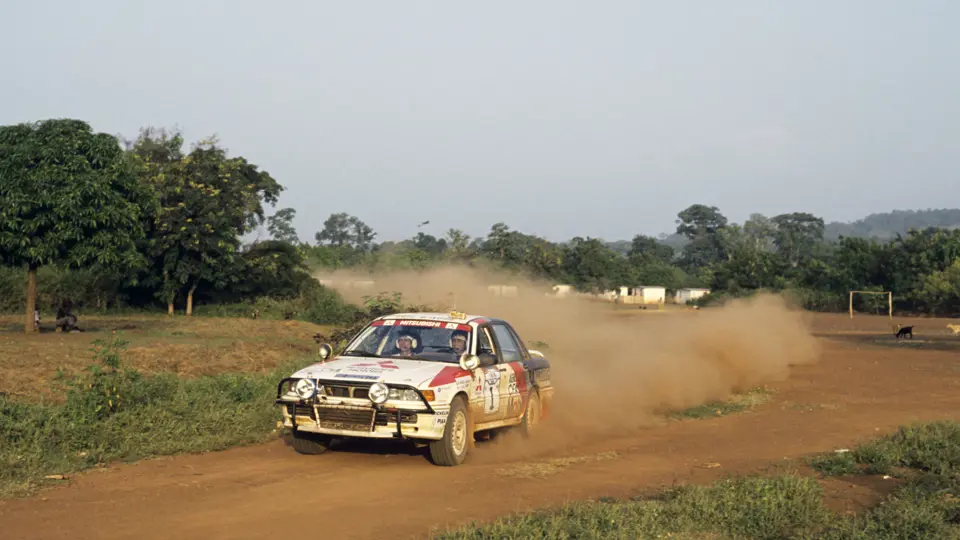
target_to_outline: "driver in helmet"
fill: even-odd
[[[399,335],[396,342],[396,346],[400,356],[408,357],[413,355],[414,337],[409,333],[404,332]]]
[[[456,330],[451,335],[449,343],[455,354],[459,357],[467,350],[468,334],[462,330]]]

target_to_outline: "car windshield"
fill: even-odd
[[[388,320],[375,321],[361,332],[340,355],[345,356],[374,357],[393,357],[451,363],[458,363],[460,357],[469,347],[473,332],[469,325],[427,320]]]

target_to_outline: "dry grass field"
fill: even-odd
[[[125,365],[146,373],[169,372],[187,376],[237,372],[264,373],[288,361],[314,354],[317,348],[311,336],[318,332],[328,332],[329,328],[299,321],[279,321],[155,315],[109,316],[82,316],[79,326],[86,332],[63,334],[54,331],[48,321],[39,334],[25,335],[22,330],[22,316],[0,316],[0,391],[12,395],[52,397],[48,383],[60,368],[67,374],[74,374],[91,364],[91,347],[94,340],[111,338],[115,333],[130,343],[123,356]]]
[[[875,474],[821,477],[806,464],[811,457],[860,444],[910,423],[960,419],[960,339],[946,327],[957,319],[894,318],[893,323],[915,325],[913,341],[896,341],[887,317],[837,314],[806,314],[820,351],[817,363],[791,367],[789,378],[767,385],[761,393],[737,397],[723,410],[706,407],[611,436],[575,439],[527,454],[484,442],[471,462],[453,469],[432,466],[417,451],[402,445],[384,448],[360,444],[321,456],[298,456],[282,440],[214,453],[163,458],[96,469],[30,498],[0,501],[0,529],[12,538],[263,538],[294,518],[321,523],[325,535],[338,538],[417,537],[480,520],[489,523],[508,514],[599,498],[647,496],[677,483],[703,485],[735,475],[795,470],[800,479],[757,484],[735,483],[685,494],[693,499],[668,504],[707,504],[723,489],[729,503],[751,499],[778,486],[784,490],[756,504],[808,504],[818,513],[821,505],[840,516],[864,515],[907,480]],[[264,370],[286,359],[312,354],[314,326],[301,323],[150,317],[90,319],[82,322],[105,333],[122,328],[131,342],[130,363],[145,370],[172,371],[189,376],[209,372]],[[81,367],[89,362],[88,348],[96,332],[69,335],[43,334],[27,338],[9,331],[0,333],[0,381],[5,391],[22,389],[52,376],[58,366]],[[557,516],[579,516],[598,532],[600,516],[615,511],[624,519],[639,519],[647,509],[620,505],[603,509],[575,507],[562,513],[500,524],[484,533],[464,528],[454,537],[471,538],[571,525]],[[703,316],[704,311],[671,313],[678,318]],[[2,319],[10,327],[20,319]]]

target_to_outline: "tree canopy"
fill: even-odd
[[[708,287],[716,297],[747,294],[760,289],[793,290],[810,309],[844,310],[848,290],[892,290],[896,308],[942,314],[960,312],[957,285],[960,262],[960,223],[954,210],[906,212],[870,216],[849,226],[855,234],[866,222],[898,231],[885,237],[869,238],[859,234],[834,236],[837,227],[812,214],[796,210],[771,217],[755,213],[742,223],[731,222],[718,207],[696,203],[678,211],[674,234],[656,236],[635,233],[630,240],[609,241],[581,235],[563,243],[515,230],[506,222],[493,223],[487,233],[472,237],[454,225],[440,229],[422,228],[406,239],[377,242],[377,232],[359,217],[340,210],[329,215],[310,243],[302,241],[293,224],[297,210],[287,207],[268,214],[285,188],[244,156],[232,156],[212,137],[187,147],[180,131],[146,128],[123,147],[115,137],[95,132],[85,122],[66,119],[0,127],[0,283],[22,288],[23,281],[7,277],[27,273],[26,301],[16,308],[27,308],[25,326],[30,331],[39,275],[45,303],[73,300],[79,305],[165,306],[171,314],[179,303],[191,314],[195,300],[203,304],[253,301],[258,298],[300,298],[309,305],[324,305],[324,321],[340,308],[310,274],[316,270],[349,268],[360,272],[399,269],[417,270],[448,263],[492,266],[552,282],[570,284],[582,291],[602,292],[621,286]],[[270,238],[245,243],[243,237],[265,226]],[[913,223],[926,226],[900,230]]]
[[[36,289],[36,271],[40,266],[57,263],[73,267],[97,264],[108,267],[134,267],[142,263],[143,255],[137,248],[137,241],[144,237],[143,216],[155,207],[150,191],[142,187],[125,159],[119,142],[114,136],[94,132],[86,122],[70,119],[57,119],[0,127],[0,256],[5,264],[28,269],[25,331],[32,331]]]

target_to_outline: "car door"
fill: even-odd
[[[491,330],[486,324],[478,328],[477,341],[477,354],[485,362],[491,362],[478,368],[481,372],[476,388],[479,394],[481,417],[479,423],[486,423],[502,420],[506,417],[507,403],[503,398],[504,394],[504,382],[506,378],[506,368],[501,360],[500,349]]]
[[[528,353],[511,327],[504,322],[494,322],[490,324],[499,350],[500,363],[498,367],[501,373],[501,395],[506,404],[503,419],[510,419],[522,416],[526,387],[525,372],[522,362],[528,358]]]

